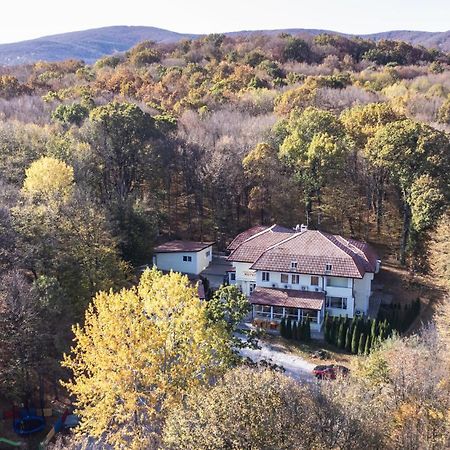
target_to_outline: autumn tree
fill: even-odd
[[[440,216],[443,207],[448,199],[448,193],[450,162],[449,154],[450,144],[447,134],[408,119],[388,124],[378,130],[373,138],[369,140],[366,150],[369,161],[376,167],[382,168],[387,170],[398,191],[402,209],[403,227],[400,248],[400,261],[405,264],[407,247],[413,243],[417,242],[417,235],[424,231]]]
[[[276,150],[266,143],[260,143],[246,155],[242,162],[244,171],[252,186],[249,195],[249,208],[255,210],[259,210],[260,220],[261,224],[267,223],[271,218],[269,214],[272,208],[272,203],[278,189],[277,183],[280,181],[280,171],[278,170],[281,164],[278,158]]]
[[[66,125],[70,125],[74,124],[79,126],[88,115],[89,111],[87,107],[79,103],[75,103],[68,105],[65,104],[60,105],[53,111],[52,115],[52,119]]]
[[[359,177],[363,179],[367,193],[375,210],[376,218],[377,233],[380,233],[384,214],[384,203],[386,187],[389,173],[385,167],[366,166],[364,158],[364,150],[368,142],[381,127],[401,119],[401,117],[393,110],[391,105],[387,103],[372,103],[362,106],[356,106],[346,110],[341,114],[340,118],[347,134],[354,144],[356,153],[353,159],[354,163],[354,172],[353,181],[357,182]],[[360,167],[355,166],[359,163]]]
[[[328,183],[330,178],[337,175],[344,164],[347,151],[344,129],[338,118],[331,113],[314,108],[308,108],[302,113],[292,113],[286,125],[286,135],[280,147],[280,155],[293,169],[304,191],[307,214],[311,213],[314,199],[320,206],[321,200],[321,190]]]
[[[101,193],[104,199],[124,202],[142,179],[146,164],[150,162],[151,149],[149,145],[149,139],[155,135],[154,122],[150,115],[144,112],[135,104],[113,102],[93,109],[89,117],[93,128],[92,145],[95,151],[98,162],[102,166]]]
[[[75,345],[70,355],[65,357],[63,365],[73,372],[73,378],[64,384],[72,395],[76,397],[77,411],[81,418],[79,433],[85,433],[95,437],[106,436],[108,441],[117,448],[140,448],[153,446],[161,425],[161,421],[173,405],[178,403],[186,393],[195,387],[208,382],[227,367],[230,355],[225,332],[220,324],[211,324],[207,318],[205,304],[198,299],[196,290],[185,276],[175,273],[164,275],[154,269],[143,274],[137,287],[117,292],[99,293],[87,309],[84,325],[74,327]]]
[[[73,190],[74,177],[73,168],[62,161],[49,157],[42,157],[34,162],[25,172],[26,176],[23,187],[24,192],[31,197],[43,197],[47,199],[54,197],[58,197],[63,198],[71,194]]]
[[[0,388],[2,395],[13,401],[28,403],[37,379],[37,373],[44,359],[45,351],[41,346],[45,341],[43,333],[43,319],[40,315],[40,310],[37,297],[25,275],[17,270],[13,270],[4,274],[0,279]]]
[[[12,209],[12,219],[14,228],[18,235],[16,246],[22,265],[33,273],[35,278],[44,275],[57,278],[74,309],[71,314],[79,313],[84,310],[88,300],[99,290],[109,288],[124,281],[125,268],[120,261],[117,249],[117,243],[111,235],[111,231],[103,208],[79,190],[73,178],[73,169],[63,162],[52,158],[45,157],[33,163],[27,171],[22,191],[23,195],[21,203]]]
[[[251,369],[237,368],[225,375],[224,379],[211,388],[191,393],[184,404],[173,410],[169,416],[164,431],[164,441],[169,449],[182,449],[265,448],[289,449],[309,447],[314,439],[308,426],[311,419],[308,413],[310,400],[306,392],[306,387],[283,375],[269,371],[255,371]],[[254,401],[263,397],[265,401]]]

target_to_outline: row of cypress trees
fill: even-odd
[[[324,333],[326,342],[327,342],[354,354],[369,354],[371,350],[378,343],[392,335],[392,329],[387,319],[380,321],[376,319],[365,319],[361,317],[355,317],[351,319],[342,316],[338,317],[331,317],[326,313],[324,321]]]
[[[378,317],[380,320],[387,319],[390,323],[393,329],[397,330],[402,333],[406,332],[419,314],[421,309],[421,303],[419,298],[418,298],[409,304],[402,305],[398,303],[393,303],[381,309]]]
[[[280,335],[287,339],[291,339],[305,342],[310,341],[311,337],[311,333],[310,322],[309,317],[301,321],[293,321],[289,319],[282,318],[280,325]]]

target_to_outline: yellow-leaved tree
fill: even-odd
[[[183,396],[193,388],[212,381],[226,370],[232,358],[228,335],[221,323],[213,323],[207,319],[205,304],[198,299],[196,288],[191,285],[187,277],[176,273],[165,275],[153,268],[144,272],[138,286],[118,292],[99,293],[87,309],[84,326],[75,326],[75,344],[70,355],[66,355],[62,364],[73,372],[73,379],[62,384],[76,397],[77,411],[81,418],[79,433],[103,439],[116,448],[153,448],[157,445],[158,437],[163,419],[172,406],[179,403]]]
[[[62,161],[51,157],[43,157],[33,162],[26,172],[23,189],[25,193],[33,197],[53,197],[57,196],[64,197],[68,196],[73,190],[74,178],[74,173],[73,168]]]

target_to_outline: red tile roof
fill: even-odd
[[[327,275],[341,277],[362,278],[366,272],[375,272],[377,256],[368,244],[352,240],[347,240],[339,236],[329,234],[318,231],[307,230],[303,232],[296,233],[268,248],[264,251],[251,267],[250,269],[320,275]],[[297,267],[292,269],[291,262],[297,262]],[[327,264],[331,264],[331,270],[326,269]]]
[[[232,251],[236,249],[239,245],[249,238],[263,231],[267,230],[270,226],[257,225],[237,235],[228,246],[226,250]]]
[[[160,245],[154,248],[154,253],[160,253],[183,252],[198,252],[214,244],[214,242],[199,242],[191,241],[173,240]]]
[[[254,304],[297,308],[318,310],[322,309],[325,298],[325,293],[321,292],[317,292],[294,290],[290,290],[257,287],[252,293],[250,297],[250,303]]]
[[[295,234],[294,230],[277,225],[273,225],[273,226],[257,234],[255,234],[244,241],[232,252],[228,258],[230,261],[254,263],[268,248],[282,241]]]

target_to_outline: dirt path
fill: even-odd
[[[297,355],[290,353],[286,348],[279,344],[271,344],[260,340],[259,343],[261,349],[256,350],[250,349],[242,349],[240,353],[242,356],[251,358],[254,362],[258,362],[264,360],[284,367],[287,375],[299,381],[310,382],[314,380],[312,373],[312,369],[316,366]]]

